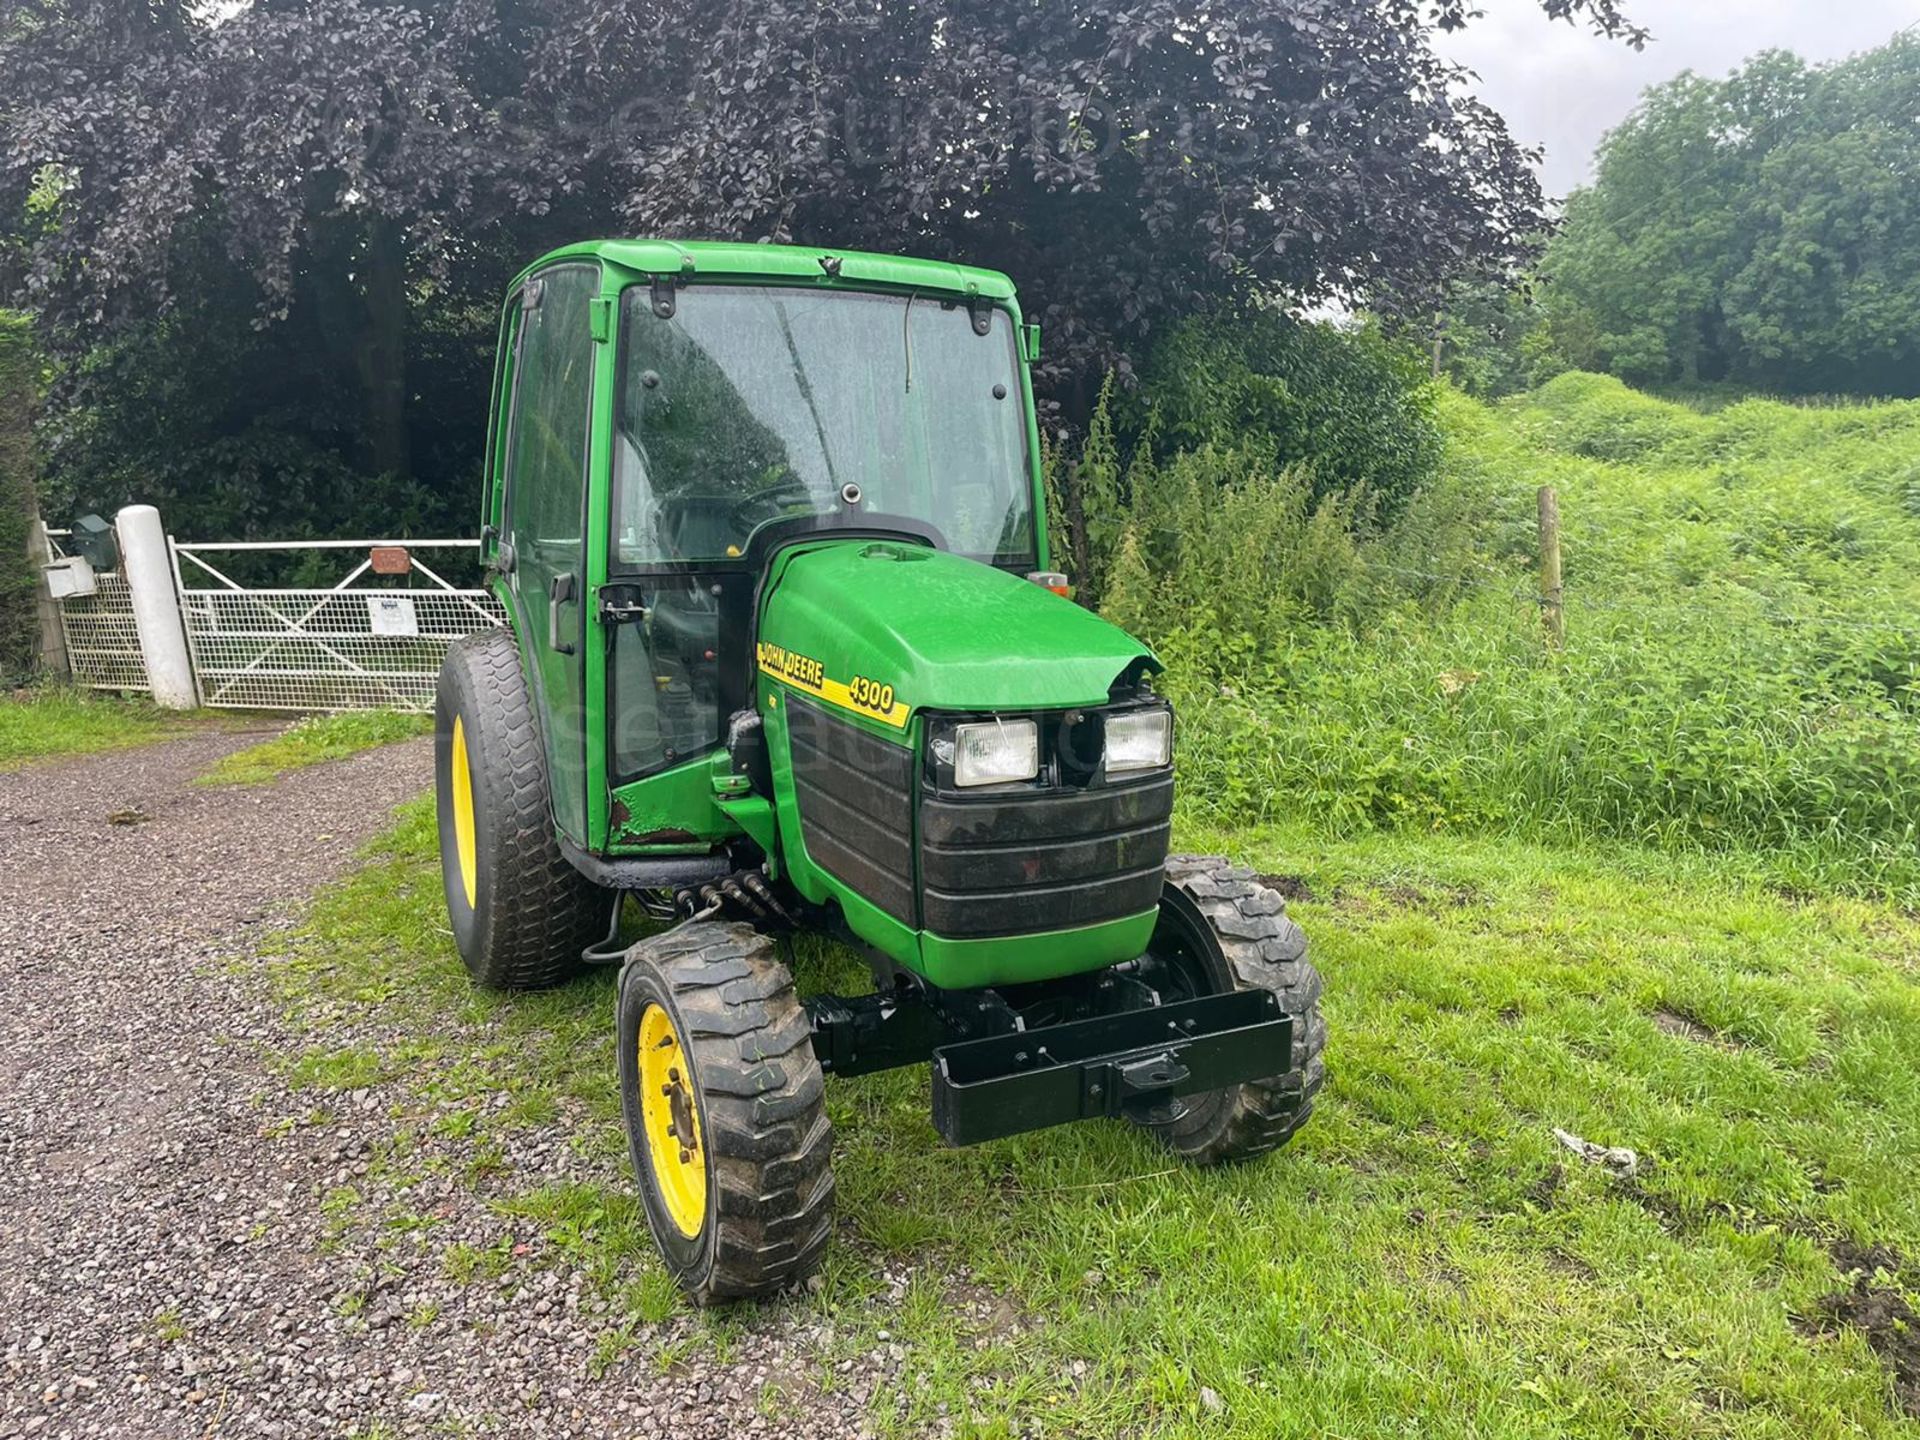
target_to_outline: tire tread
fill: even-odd
[[[476,769],[476,798],[490,795],[494,842],[490,857],[488,915],[479,918],[477,953],[462,956],[477,983],[490,988],[518,990],[549,988],[573,978],[583,970],[582,951],[603,936],[607,920],[607,895],[573,868],[559,849],[552,816],[546,749],[514,636],[503,627],[461,638],[449,648],[445,669],[459,671],[453,688],[466,690],[472,712],[462,716],[469,727],[485,727],[477,745],[470,740],[469,752]],[[443,704],[449,678],[443,670]]]
[[[1252,870],[1217,857],[1175,855],[1167,861],[1167,884],[1183,891],[1208,921],[1236,989],[1264,989],[1276,995],[1293,1022],[1291,1068],[1286,1072],[1189,1099],[1173,1118],[1151,1126],[1171,1150],[1195,1164],[1216,1164],[1265,1154],[1286,1144],[1308,1120],[1326,1075],[1323,1054],[1328,1030],[1319,1007],[1322,979],[1307,956],[1307,937],[1286,912],[1285,897],[1260,882]]]
[[[638,942],[628,954],[622,986],[636,966],[647,966],[671,996],[685,1024],[682,1037],[700,1085],[705,1135],[714,1166],[709,1196],[713,1237],[706,1273],[680,1274],[682,1286],[701,1305],[769,1295],[799,1284],[816,1269],[831,1234],[834,1184],[831,1166],[832,1128],[825,1109],[823,1076],[813,1052],[810,1025],[772,940],[746,925],[706,920]],[[646,1163],[638,1142],[634,1142],[635,1165]]]

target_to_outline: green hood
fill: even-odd
[[[1104,703],[1115,678],[1142,656],[1158,671],[1149,650],[1118,628],[1037,584],[975,561],[905,542],[850,539],[792,553],[776,564],[759,625],[761,670],[902,725],[917,710],[1037,709]]]

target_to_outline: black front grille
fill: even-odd
[[[990,938],[1073,928],[1137,915],[1159,904],[1169,839],[1174,779],[1165,770],[1137,779],[1084,786],[1049,781],[976,793],[940,787],[930,765],[924,774],[911,750],[877,737],[803,697],[789,697],[788,727],[802,838],[813,861],[896,919],[950,939]]]
[[[813,861],[903,923],[916,925],[912,856],[913,752],[872,735],[796,695],[789,698],[788,716],[791,756],[803,842]]]
[[[1173,787],[1172,774],[1164,771],[1142,780],[1087,789],[1064,787],[968,797],[924,791],[920,810],[922,927],[950,938],[980,938],[1070,928],[1136,915],[1159,903],[1169,842]]]

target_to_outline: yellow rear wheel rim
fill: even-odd
[[[707,1171],[691,1069],[672,1021],[661,1006],[649,1003],[642,1016],[638,1040],[638,1066],[645,1147],[656,1188],[673,1223],[684,1236],[694,1238],[701,1232],[707,1213]]]
[[[477,848],[470,766],[461,717],[456,716],[453,724],[451,771],[452,808],[457,862],[466,900],[470,909],[477,907]]]

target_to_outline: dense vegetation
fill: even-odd
[[[1362,489],[1387,512],[1397,511],[1433,478],[1442,443],[1422,360],[1383,338],[1377,327],[1343,329],[1325,324],[1302,324],[1266,305],[1241,314],[1198,317],[1180,323],[1153,348],[1138,391],[1127,398],[1130,412],[1150,419],[1148,442],[1161,455],[1207,446],[1256,448],[1269,466],[1303,466],[1315,498]]]
[[[191,533],[235,535],[444,528],[469,521],[498,299],[515,270],[556,243],[607,232],[776,240],[954,256],[1008,269],[1046,330],[1045,393],[1068,421],[1084,421],[1103,373],[1120,371],[1175,317],[1264,290],[1302,299],[1420,293],[1456,276],[1500,271],[1528,255],[1546,212],[1528,156],[1429,43],[1433,26],[1465,23],[1465,0],[1263,0],[1233,7],[957,0],[901,6],[782,0],[529,0],[504,7],[458,0],[262,0],[232,8],[166,0],[13,0],[0,7],[0,285],[31,311],[56,371],[48,433],[50,511],[153,500]],[[1549,13],[1637,43],[1612,0],[1539,0]]]
[[[35,576],[26,563],[29,525],[36,506],[34,479],[35,449],[30,425],[38,376],[26,318],[0,310],[0,684],[29,672],[38,659]]]
[[[863,243],[977,258],[1015,270],[1047,328],[1051,401],[1090,423],[1054,469],[1060,549],[1087,598],[1162,647],[1185,713],[1189,801],[1223,822],[1292,814],[1330,824],[1477,830],[1545,827],[1680,848],[1761,847],[1858,884],[1913,888],[1912,829],[1920,474],[1905,454],[1920,424],[1904,405],[1800,411],[1750,399],[1707,415],[1572,372],[1496,411],[1425,384],[1388,318],[1353,332],[1295,324],[1271,306],[1275,294],[1398,302],[1452,282],[1460,377],[1495,392],[1576,361],[1645,380],[1920,391],[1920,289],[1907,161],[1920,40],[1821,69],[1766,55],[1722,83],[1686,76],[1654,92],[1613,136],[1549,251],[1537,305],[1486,280],[1524,258],[1544,216],[1537,187],[1496,116],[1442,85],[1419,7],[1393,0],[1270,0],[1196,32],[1190,7],[1052,7],[1011,24],[991,0],[892,11],[812,10],[802,72],[780,38],[801,22],[777,0],[739,0],[704,20],[734,46],[658,44],[692,15],[541,0],[512,26],[482,25],[456,0],[400,8],[361,0],[250,5],[222,24],[186,4],[34,0],[0,20],[1,269],[30,307],[57,374],[47,440],[57,504],[156,498],[183,531],[236,534],[465,528],[500,283],[525,256],[578,232],[639,228]],[[1555,482],[1567,513],[1570,643],[1547,652],[1531,596],[1533,490]],[[933,117],[874,150],[863,123],[893,104]],[[627,134],[621,93],[689,100]],[[1608,0],[1546,5],[1634,38]],[[18,445],[0,456],[0,483],[26,473]],[[1137,128],[1170,95],[1186,118]],[[973,145],[942,138],[964,113]],[[1251,149],[1202,156],[1230,135]]]
[[[1637,394],[1610,378],[1571,373],[1496,410],[1450,391],[1439,398],[1448,447],[1439,478],[1394,519],[1374,520],[1361,491],[1317,496],[1310,472],[1273,466],[1270,452],[1208,445],[1157,461],[1145,446],[1122,468],[1107,427],[1095,427],[1089,492],[1106,507],[1092,524],[1105,612],[1156,642],[1182,715],[1183,795],[1195,814],[1225,824],[1300,819],[1326,827],[1541,833],[1686,850],[1767,851],[1784,881],[1920,893],[1920,623],[1920,403],[1803,408],[1754,399],[1707,414]],[[1535,488],[1556,485],[1565,523],[1568,642],[1558,654],[1543,645],[1534,574]]]
[[[1574,194],[1547,253],[1533,361],[1610,372],[1637,384],[1717,382],[1784,393],[1920,394],[1920,193],[1912,163],[1920,138],[1920,37],[1907,30],[1881,48],[1829,66],[1813,67],[1789,53],[1762,53],[1721,81],[1685,74],[1653,90],[1600,148],[1595,184]],[[1488,317],[1512,330],[1512,308]]]

